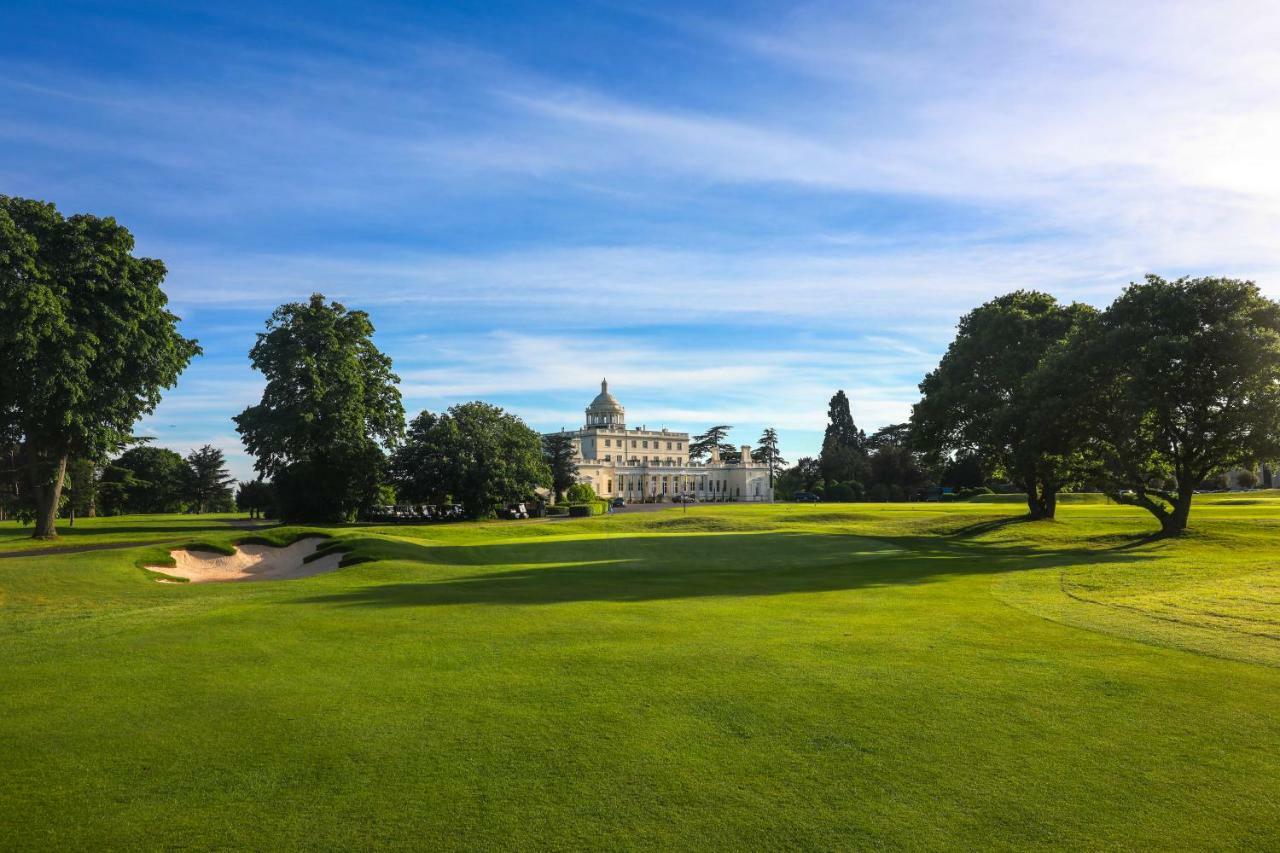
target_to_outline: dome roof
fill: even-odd
[[[624,413],[622,405],[608,392],[607,380],[602,380],[600,394],[598,394],[587,408],[587,413]]]

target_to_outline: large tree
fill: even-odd
[[[937,368],[920,383],[922,398],[913,408],[911,423],[913,439],[920,448],[935,453],[976,455],[990,467],[999,469],[1025,493],[1030,518],[1054,518],[1057,494],[1070,480],[1073,470],[1071,455],[1046,451],[1031,423],[1034,405],[1028,381],[1052,346],[1064,340],[1075,324],[1094,310],[1079,303],[1064,307],[1049,294],[1019,290],[985,303],[961,318],[956,336]]]
[[[102,467],[97,460],[80,458],[69,461],[64,489],[70,492],[70,510],[73,518],[77,516],[88,518],[96,517],[97,511],[97,499]]]
[[[71,458],[100,459],[117,450],[128,440],[134,423],[157,406],[162,390],[173,386],[191,359],[201,351],[196,342],[177,333],[178,318],[166,309],[167,299],[161,287],[166,271],[161,260],[133,257],[134,237],[113,219],[82,214],[64,218],[52,204],[0,195],[0,393],[0,436],[9,436],[19,443],[34,501],[36,538],[53,538],[67,466]]]
[[[869,449],[867,486],[869,495],[874,500],[905,500],[929,486],[930,479],[925,460],[920,453],[912,449],[909,424],[900,423],[886,426],[878,430],[867,439],[866,445]]]
[[[211,445],[205,445],[186,456],[187,471],[184,480],[184,493],[192,510],[197,513],[209,511],[224,511],[233,504],[232,486],[236,481],[227,468],[223,451]]]
[[[271,485],[261,479],[249,481],[240,481],[235,495],[235,505],[241,511],[249,513],[251,519],[259,518],[272,511],[274,504],[274,493]]]
[[[752,452],[752,462],[767,464],[769,469],[769,483],[772,490],[776,480],[786,468],[788,462],[780,455],[778,435],[775,429],[765,427],[757,443],[757,447]]]
[[[551,487],[552,475],[543,455],[541,436],[516,416],[488,403],[473,402],[455,406],[439,416],[425,411],[414,419],[404,442],[393,456],[392,468],[398,493],[412,500],[431,502],[458,501],[471,518],[491,517],[505,505],[530,499],[537,489]]]
[[[130,448],[106,465],[99,484],[101,510],[108,515],[179,512],[184,507],[184,489],[189,475],[186,461],[177,453],[166,448],[142,445]]]
[[[252,364],[267,380],[261,401],[234,418],[247,450],[256,457],[255,468],[260,475],[274,479],[281,513],[286,520],[345,520],[375,501],[385,467],[384,447],[394,446],[404,431],[404,412],[390,358],[378,350],[372,339],[374,328],[367,314],[314,294],[307,303],[288,303],[277,308],[249,354]]]
[[[411,503],[439,504],[452,502],[451,490],[461,464],[456,452],[463,440],[457,433],[457,423],[447,416],[424,411],[410,421],[404,439],[391,455],[389,468],[391,481],[399,497]]]
[[[830,490],[832,484],[838,482],[860,483],[866,478],[866,462],[865,433],[857,427],[852,416],[848,398],[843,390],[838,390],[829,402],[829,418],[819,459],[822,470],[825,490]]]
[[[1264,297],[1252,282],[1221,278],[1181,278],[1172,282],[1153,275],[1141,284],[1132,284],[1101,314],[1080,325],[1066,342],[1047,357],[1034,379],[1040,440],[1059,453],[1080,453],[1090,481],[1116,501],[1146,509],[1160,522],[1162,535],[1175,535],[1186,529],[1194,491],[1211,472],[1252,465],[1280,454],[1280,304]]]
[[[543,454],[551,473],[553,489],[557,503],[563,501],[567,489],[576,482],[579,468],[576,461],[577,453],[572,435],[563,432],[549,434],[543,437]]]
[[[711,455],[713,450],[718,450],[722,459],[728,461],[725,457],[730,456],[738,452],[725,440],[732,429],[731,425],[715,425],[702,434],[695,435],[689,445],[689,457],[691,461],[698,461]]]

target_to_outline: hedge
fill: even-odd
[[[568,504],[568,515],[571,517],[585,517],[599,515],[606,513],[609,507],[609,502],[605,500],[595,500],[587,502]]]

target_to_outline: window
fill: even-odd
[[[604,446],[607,447],[611,446],[611,441],[609,438],[605,438],[604,441]]]
[[[637,442],[633,439],[631,442],[631,447],[634,448],[637,446]]]
[[[604,459],[607,463],[612,461],[611,456],[611,454],[605,454]]]
[[[644,440],[643,442],[643,446],[644,448],[648,448],[649,444],[648,440]]]
[[[666,449],[671,451],[672,447],[672,442],[668,441],[666,444]]]

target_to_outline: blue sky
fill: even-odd
[[[734,442],[753,442],[765,425],[778,426],[788,458],[817,452],[830,393],[844,387],[865,429],[901,420],[964,310],[1007,290],[1027,286],[1102,305],[1142,273],[1235,275],[1280,292],[1280,6],[1272,2],[1087,2],[685,3],[9,3],[0,4],[0,193],[52,200],[64,211],[114,215],[136,234],[139,253],[166,260],[171,304],[206,351],[139,429],[181,452],[208,442],[224,448],[240,477],[251,470],[229,420],[261,391],[246,354],[274,305],[319,292],[372,314],[380,346],[394,358],[410,414],[476,398],[502,404],[542,429],[576,425],[604,374],[635,424],[695,430],[731,422]]]

